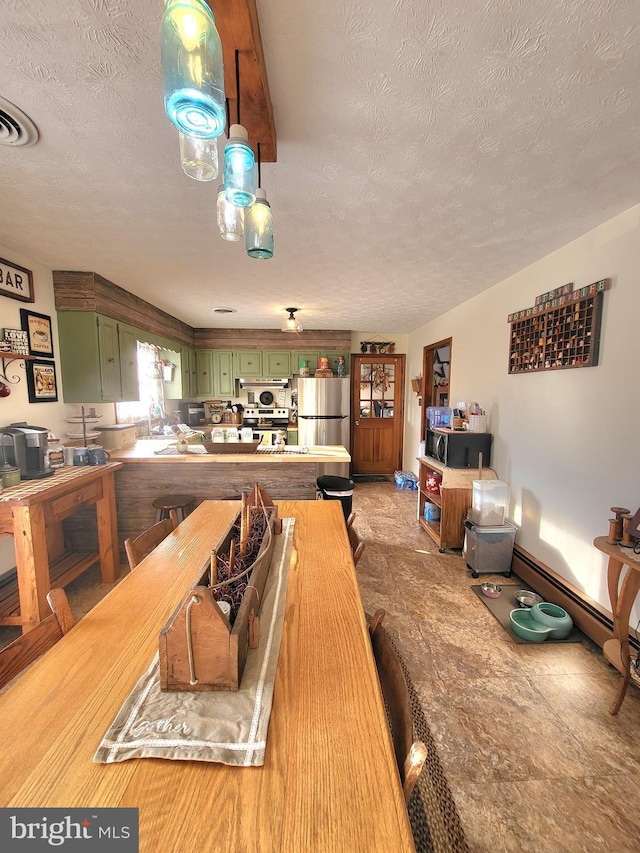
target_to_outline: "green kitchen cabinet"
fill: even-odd
[[[196,349],[196,367],[197,385],[195,395],[207,397],[213,397],[214,393],[213,350]]]
[[[289,351],[266,351],[262,352],[262,362],[263,376],[270,378],[289,378],[292,374],[292,353]]]
[[[307,361],[311,376],[317,368],[320,352],[316,350],[314,351],[293,351],[292,356],[292,372],[297,375],[300,371],[300,365],[301,361]]]
[[[180,347],[180,364],[181,392],[178,396],[181,398],[189,398],[194,392],[192,389],[192,363],[195,362],[195,356],[193,348],[183,344]]]
[[[263,365],[262,352],[257,350],[238,350],[233,352],[233,362],[234,376],[237,378],[260,378],[264,376]]]
[[[235,383],[233,373],[233,352],[226,350],[206,350],[196,349],[197,396],[215,399],[223,398],[227,399],[235,397]]]
[[[234,374],[233,367],[233,352],[224,350],[214,350],[212,354],[213,382],[213,390],[215,398],[232,398],[236,395]]]
[[[137,351],[138,336],[134,328],[119,324],[119,338],[120,372],[122,401],[134,401],[139,399]]]
[[[122,338],[119,327],[124,325],[111,318],[105,317],[94,312],[57,312],[60,347],[60,358],[63,398],[66,403],[114,402],[138,399],[137,368],[131,365],[131,351],[132,341],[127,329],[123,328]],[[124,354],[124,372],[121,366]]]
[[[350,353],[342,351],[327,351],[320,354],[329,358],[329,366],[335,375],[337,375],[338,361],[340,355],[345,359],[345,365],[347,373],[348,374],[350,370]]]

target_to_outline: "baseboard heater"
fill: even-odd
[[[551,569],[542,563],[522,548],[515,546],[513,554],[512,571],[545,599],[561,606],[570,614],[575,624],[580,630],[601,647],[605,641],[613,637],[613,621],[610,613]],[[639,650],[640,643],[630,634],[630,645]]]

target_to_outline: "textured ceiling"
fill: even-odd
[[[640,11],[637,0],[409,0],[303,0],[256,0],[278,139],[278,163],[263,165],[262,182],[272,205],[276,230],[275,258],[266,262],[247,258],[242,245],[225,243],[215,233],[216,182],[203,185],[184,176],[179,164],[177,132],[164,116],[159,49],[160,0],[2,0],[0,12],[0,94],[29,114],[41,133],[34,147],[0,147],[0,242],[52,268],[95,271],[196,327],[279,327],[288,305],[298,306],[304,328],[411,331],[640,201]],[[235,315],[216,316],[210,308],[222,305],[238,308]]]

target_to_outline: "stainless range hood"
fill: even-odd
[[[239,380],[240,388],[287,388],[289,385],[289,378],[240,378]]]

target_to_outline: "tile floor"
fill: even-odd
[[[640,690],[631,687],[617,718],[607,711],[620,676],[603,661],[601,650],[586,638],[580,644],[516,645],[470,587],[474,582],[459,552],[440,553],[416,520],[416,492],[397,490],[392,483],[358,483],[354,495],[355,527],[366,546],[357,569],[363,604],[370,613],[380,606],[386,610],[385,625],[393,633],[407,662],[437,744],[439,755],[457,804],[471,853],[631,853],[640,850],[640,750],[635,739],[640,733]],[[112,588],[101,584],[95,567],[66,588],[77,618]],[[18,629],[0,628],[0,647],[15,636]],[[482,575],[484,580],[502,580],[499,576]]]
[[[640,690],[631,687],[617,717],[608,714],[619,676],[603,659],[600,649],[585,637],[581,644],[516,645],[470,587],[475,583],[459,552],[441,553],[416,521],[416,492],[398,490],[391,484],[360,484],[354,492],[355,528],[367,544],[357,569],[364,607],[370,612],[380,606],[386,610],[385,625],[393,632],[406,659],[437,745],[472,853],[592,853],[640,851],[640,750],[636,739],[640,734]],[[481,579],[509,582],[499,576],[483,575]]]

